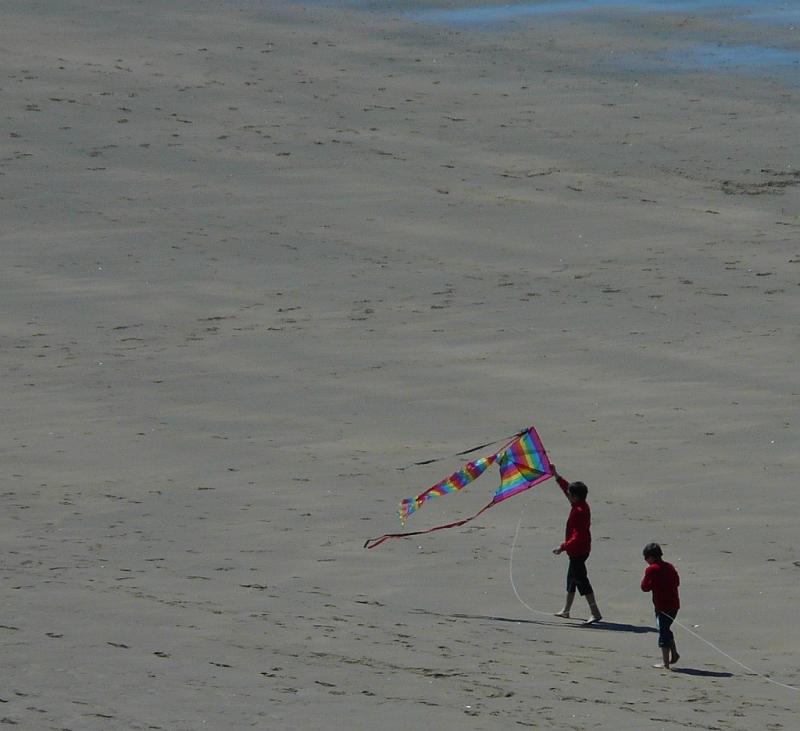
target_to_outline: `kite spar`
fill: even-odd
[[[493,464],[498,464],[500,472],[500,485],[495,492],[491,501],[474,515],[464,519],[420,531],[387,534],[366,540],[364,547],[369,549],[377,547],[390,538],[402,538],[460,526],[471,521],[493,506],[552,477],[554,472],[536,429],[532,426],[521,431],[497,452],[468,463],[455,473],[437,483],[416,497],[402,500],[398,512],[402,524],[405,525],[408,518],[429,500],[435,497],[459,491],[480,476]]]

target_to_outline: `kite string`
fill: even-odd
[[[528,603],[523,600],[518,591],[513,576],[513,563],[517,540],[521,524],[527,505],[526,505],[521,512],[519,520],[517,524],[515,533],[511,548],[509,560],[509,576],[512,589],[519,602],[531,612],[537,614],[552,617],[554,613],[548,612],[544,612],[531,607]]]
[[[672,616],[673,622],[690,634],[701,641],[726,658],[750,673],[767,681],[767,682],[792,691],[800,691],[800,688],[774,680],[768,676],[758,672],[736,659],[677,620]],[[537,614],[552,617],[553,613],[541,611],[532,607],[522,599],[515,584],[513,574],[513,562],[518,536],[527,505],[521,511],[511,548],[509,560],[509,576],[512,589],[519,602],[531,612]],[[625,586],[623,589],[614,593],[605,598],[607,600],[611,597],[619,594],[629,588]]]
[[[768,676],[753,669],[733,657],[683,624],[673,617],[673,622],[693,636],[698,639],[735,664],[739,666],[748,672],[765,680],[770,683],[789,690],[796,691],[800,691],[800,688],[774,680]]]

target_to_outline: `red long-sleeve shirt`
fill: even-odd
[[[590,529],[591,519],[591,512],[587,502],[583,500],[573,505],[567,520],[565,532],[565,539],[560,548],[571,557],[584,557],[589,555],[591,550],[591,533]],[[564,494],[569,496],[568,490],[569,482],[559,475],[556,479]]]
[[[664,561],[656,561],[646,568],[641,584],[641,589],[645,592],[652,591],[653,603],[656,611],[665,613],[671,616],[680,608],[680,604],[678,588],[680,584],[680,578],[673,565]]]

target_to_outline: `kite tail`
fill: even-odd
[[[494,499],[475,514],[467,518],[456,521],[424,530],[402,533],[396,533],[386,534],[382,536],[368,539],[364,544],[364,548],[370,549],[378,546],[390,538],[403,538],[430,533],[436,531],[461,526],[471,521],[496,504]]]
[[[407,498],[402,500],[398,509],[398,516],[403,527],[409,516],[418,510],[424,503],[433,498],[459,491],[483,474],[489,466],[496,462],[496,455],[490,455],[468,463],[455,473],[437,483],[427,490],[414,498]]]
[[[404,527],[410,515],[412,515],[419,508],[422,503],[423,502],[416,498],[407,498],[402,500],[397,511],[400,522]]]

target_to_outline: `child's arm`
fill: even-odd
[[[553,474],[556,479],[557,483],[562,490],[565,496],[568,498],[568,490],[569,482],[562,477],[557,471],[555,465],[551,463],[551,466],[553,470]]]
[[[569,553],[581,550],[581,547],[587,547],[590,533],[590,518],[588,512],[583,510],[577,511],[573,510],[568,521],[569,534],[559,548],[563,552],[565,551]]]
[[[645,572],[641,582],[641,590],[644,592],[648,592],[652,590],[652,580],[651,573],[649,565]]]
[[[579,530],[574,526],[569,535],[563,543],[559,547],[559,553],[570,550],[577,543],[579,539]]]

